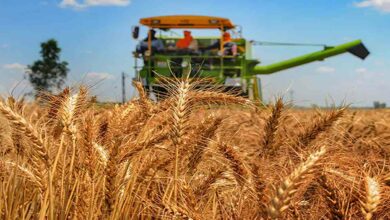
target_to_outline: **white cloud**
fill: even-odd
[[[84,52],[82,53],[88,54],[92,54],[94,53],[90,50],[86,50],[81,52]]]
[[[316,72],[325,73],[332,73],[336,71],[336,69],[332,67],[324,66],[320,66],[322,67],[318,67],[316,70]]]
[[[109,80],[114,78],[114,76],[108,73],[104,72],[90,72],[86,74],[86,77],[92,79],[96,79],[101,80],[105,79]]]
[[[60,7],[67,8],[65,7],[70,7],[76,9],[81,9],[94,6],[126,6],[130,4],[130,0],[82,0],[82,2],[81,2],[78,0],[62,0],[61,4],[60,2]]]
[[[383,80],[375,81],[378,79],[382,79],[385,75],[383,72],[373,71],[363,67],[361,68],[359,68],[355,69],[355,72],[360,75],[358,75],[358,79],[362,81],[370,80],[380,84],[381,83],[385,81]]]
[[[19,63],[10,63],[12,64],[7,64],[3,65],[4,70],[5,69],[18,71],[22,72],[26,71],[26,68],[28,68],[24,65]]]
[[[357,68],[355,71],[356,73],[363,74],[368,72],[369,71],[365,68]]]
[[[67,7],[71,7],[76,9],[80,9],[85,7],[81,4],[80,4],[75,0],[64,0],[60,3],[60,7],[64,7],[63,8]]]
[[[93,6],[102,5],[102,6],[107,5],[122,6],[126,6],[130,4],[130,0],[85,0],[85,4]]]
[[[381,11],[388,12],[390,13],[390,0],[366,0],[359,2],[354,5],[357,7],[364,8],[368,7],[372,7],[376,9]]]

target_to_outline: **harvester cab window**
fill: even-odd
[[[138,57],[142,56],[144,59],[148,59],[155,55],[179,55],[202,56],[236,56],[245,54],[245,41],[240,38],[233,32],[227,32],[229,31],[222,32],[218,30],[214,31],[207,30],[204,32],[197,30],[183,30],[183,35],[171,30],[155,29],[151,29],[147,31],[147,36],[138,43],[136,51]],[[223,43],[221,47],[221,39]],[[156,30],[159,32],[156,35]],[[234,39],[230,36],[236,37]],[[170,34],[170,36],[166,35]]]

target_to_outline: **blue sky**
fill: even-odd
[[[91,92],[103,100],[120,100],[120,75],[123,70],[131,78],[134,72],[132,68],[134,63],[131,53],[136,43],[130,36],[131,26],[137,24],[140,18],[159,15],[184,14],[210,15],[228,17],[236,24],[242,24],[244,36],[249,39],[268,41],[338,44],[361,38],[372,53],[364,62],[348,54],[274,74],[261,77],[265,99],[268,100],[276,95],[285,95],[288,100],[292,89],[296,104],[303,105],[347,102],[357,106],[371,106],[374,100],[390,103],[390,19],[390,0],[301,0],[297,1],[285,0],[243,0],[239,1],[209,0],[188,1],[184,0],[10,0],[0,0],[0,93],[6,95],[12,93],[18,95],[30,89],[27,81],[23,79],[25,66],[39,58],[39,43],[51,38],[57,39],[62,50],[62,58],[70,63],[70,71],[67,82],[70,85],[85,83],[92,85],[99,83],[93,87]],[[255,47],[254,56],[261,59],[263,63],[267,64],[312,51],[318,48]],[[128,97],[134,95],[134,89],[128,89]]]

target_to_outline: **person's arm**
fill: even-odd
[[[204,48],[201,49],[204,50],[219,49],[220,47],[220,40],[218,40],[218,41],[209,46],[208,46]]]
[[[136,47],[136,52],[138,53],[142,53],[147,50],[147,43],[143,41],[140,41]]]
[[[233,56],[237,56],[238,55],[237,48],[237,44],[235,43],[233,43],[231,50],[232,50],[232,54]]]
[[[152,45],[156,51],[163,51],[164,49],[164,45],[162,41],[163,40],[158,39],[156,41],[155,39],[152,43]]]

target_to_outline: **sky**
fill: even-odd
[[[296,105],[309,106],[313,104],[322,106],[332,104],[348,103],[354,106],[372,106],[373,101],[377,101],[390,103],[390,33],[390,0],[250,0],[233,1],[221,0],[199,0],[195,1],[183,0],[0,0],[0,94],[18,96],[31,90],[25,74],[25,68],[39,58],[40,43],[52,38],[56,39],[62,49],[61,58],[69,63],[70,72],[66,83],[71,86],[86,84],[91,86],[91,93],[98,96],[98,100],[111,101],[121,101],[121,73],[125,72],[127,76],[127,98],[136,95],[129,82],[134,76],[132,52],[137,42],[131,38],[131,27],[138,24],[139,18],[162,15],[187,14],[218,16],[230,18],[234,24],[242,25],[244,37],[251,40],[290,42],[317,43],[335,45],[361,38],[372,54],[364,61],[347,54],[341,55],[333,58],[265,76],[261,76],[264,100],[268,101],[281,94],[287,100],[293,99]],[[265,64],[269,64],[320,49],[304,47],[258,47],[253,48],[253,55]]]

